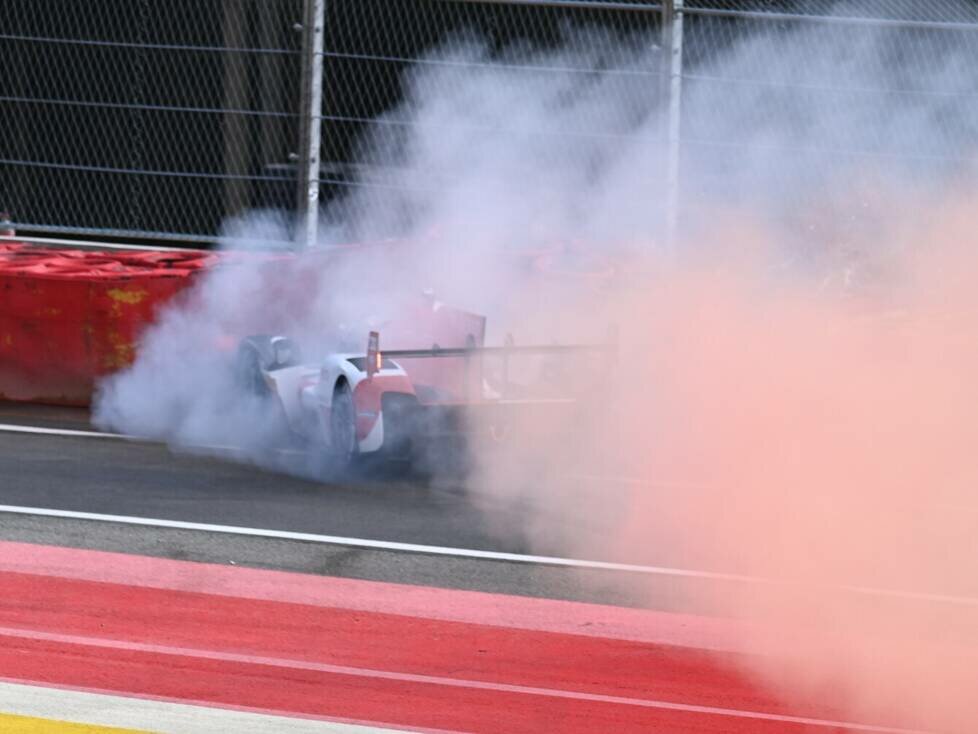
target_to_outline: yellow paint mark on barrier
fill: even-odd
[[[131,341],[120,336],[117,332],[111,330],[106,334],[106,339],[112,350],[103,355],[102,362],[102,368],[110,370],[121,369],[127,367],[133,363],[135,359],[135,346]]]
[[[121,289],[111,289],[107,291],[107,295],[118,303],[123,303],[131,305],[135,305],[143,301],[148,294],[148,291],[140,289],[127,290]]]
[[[136,306],[146,299],[149,294],[148,290],[135,288],[130,289],[114,288],[106,291],[106,295],[112,300],[111,309],[111,314],[116,317],[122,316],[124,306]]]
[[[0,731],[4,734],[150,734],[143,731],[76,723],[47,719],[12,715],[0,713]]]

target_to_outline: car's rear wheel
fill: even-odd
[[[330,415],[330,451],[331,457],[339,467],[349,466],[358,454],[358,445],[356,433],[356,415],[352,392],[347,382],[341,382],[334,390]]]

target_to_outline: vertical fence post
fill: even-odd
[[[680,201],[679,186],[681,158],[681,112],[682,92],[684,0],[662,0],[662,33],[664,96],[667,100],[666,125],[666,188],[664,244],[668,250],[673,250],[676,244],[677,229]]]
[[[298,250],[306,249],[316,244],[318,230],[320,158],[325,10],[325,0],[305,0],[303,28],[303,44],[298,162],[298,186],[296,228],[294,247]]]
[[[224,51],[223,72],[223,108],[224,170],[227,175],[223,188],[223,217],[228,218],[239,214],[249,206],[251,194],[250,181],[242,176],[248,171],[251,156],[248,118],[238,112],[249,107],[248,73],[249,61],[244,54]],[[247,7],[243,2],[224,3],[223,32],[223,43],[226,48],[242,48],[247,46],[248,36]]]

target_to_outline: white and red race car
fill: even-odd
[[[469,433],[475,423],[497,440],[503,439],[513,409],[575,403],[574,397],[520,394],[509,374],[510,359],[529,357],[538,360],[536,374],[546,381],[549,367],[560,363],[568,352],[608,350],[608,346],[513,346],[511,337],[503,347],[481,346],[482,335],[469,334],[463,347],[398,350],[381,353],[378,332],[370,332],[366,352],[329,354],[317,363],[303,363],[292,340],[284,336],[250,336],[241,341],[236,360],[236,374],[239,385],[251,394],[268,400],[293,434],[301,438],[310,449],[320,452],[335,466],[345,466],[358,457],[372,454],[395,460],[412,460],[425,440]],[[497,369],[486,370],[486,357],[494,357]],[[474,413],[480,420],[469,420]]]

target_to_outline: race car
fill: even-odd
[[[255,335],[242,339],[235,362],[236,379],[243,390],[266,401],[283,420],[289,431],[336,467],[346,467],[359,457],[374,455],[393,460],[413,460],[419,447],[432,438],[463,435],[478,425],[496,441],[504,438],[508,420],[517,407],[574,403],[573,396],[512,396],[513,384],[507,370],[513,357],[534,357],[559,362],[567,352],[605,350],[609,346],[515,346],[509,337],[501,347],[481,347],[475,334],[468,334],[464,347],[415,349],[380,352],[379,333],[373,330],[368,336],[366,352],[331,353],[316,363],[303,363],[297,345],[285,335]],[[487,356],[497,357],[501,367],[490,374],[484,363]],[[538,374],[552,374],[545,363]],[[441,362],[441,369],[432,369],[431,361]],[[469,420],[475,413],[481,420]]]

